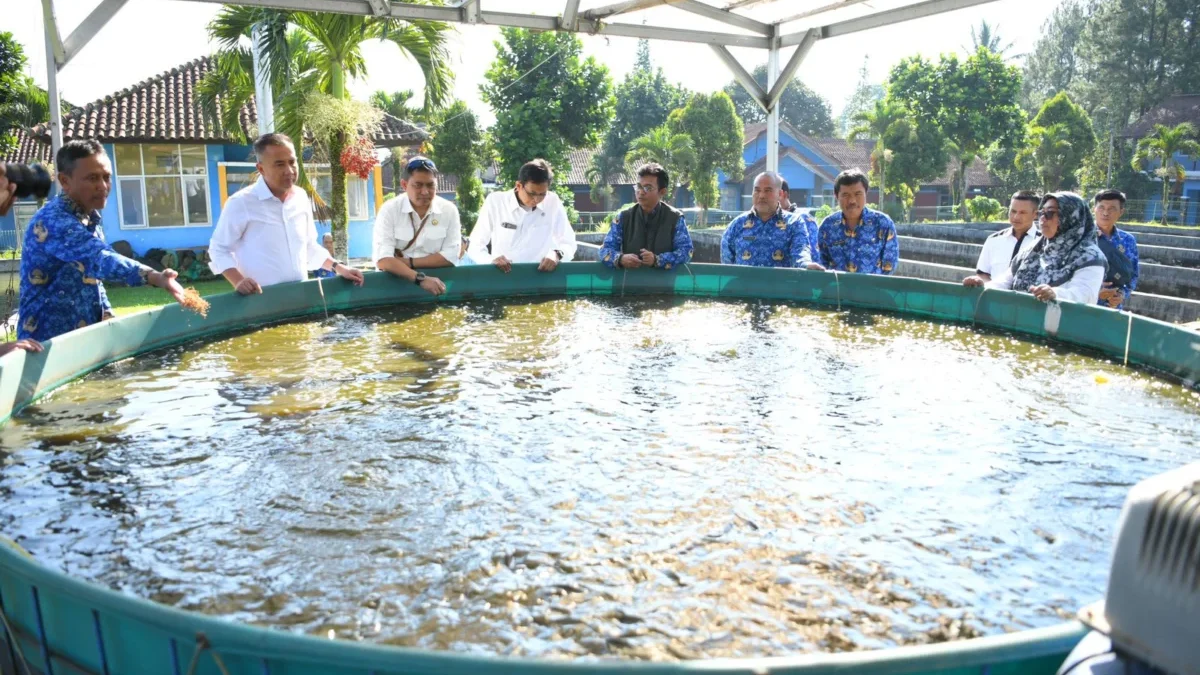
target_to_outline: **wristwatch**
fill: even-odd
[[[554,252],[557,256],[557,261],[561,261],[563,258],[563,252],[560,250],[555,250]]]
[[[428,277],[422,272],[417,272],[417,273],[414,279],[414,285],[419,285]]]
[[[336,271],[336,267],[339,265],[343,265],[344,264],[339,261],[335,259],[332,262],[330,269],[332,271]]]

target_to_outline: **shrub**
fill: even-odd
[[[1003,206],[998,200],[984,196],[978,196],[966,201],[967,210],[971,218],[975,222],[987,222],[995,220],[999,218],[1003,210]]]

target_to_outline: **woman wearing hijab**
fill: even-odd
[[[1106,268],[1106,258],[1097,243],[1097,230],[1093,217],[1084,200],[1073,192],[1048,193],[1042,200],[1038,214],[1042,237],[1032,248],[1016,257],[1008,268],[986,283],[986,287],[1028,292],[1044,302],[1056,300],[1094,304],[1099,296]]]

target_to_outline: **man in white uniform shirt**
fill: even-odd
[[[1009,220],[1011,227],[993,233],[986,239],[978,261],[976,274],[965,278],[963,282],[964,286],[981,286],[1008,268],[1015,256],[1032,248],[1039,238],[1039,234],[1032,230],[1041,198],[1036,192],[1023,190],[1015,193],[1011,198],[1009,212]]]
[[[241,189],[227,200],[210,242],[211,269],[226,278],[240,295],[261,294],[263,287],[281,283],[305,280],[310,269],[330,270],[360,286],[364,283],[362,273],[334,260],[318,239],[310,202],[304,191],[295,185],[298,174],[297,159],[292,141],[284,134],[264,134],[253,143],[260,177],[254,185]]]
[[[418,156],[411,159],[404,167],[402,183],[404,193],[385,203],[378,213],[374,227],[373,252],[376,268],[418,285],[435,296],[445,293],[445,285],[441,280],[425,274],[422,269],[452,267],[457,263],[461,236],[461,227],[458,209],[452,202],[437,196],[437,168],[430,159]]]
[[[505,273],[510,272],[512,263],[539,263],[538,271],[552,272],[562,260],[570,261],[574,256],[577,246],[574,233],[561,200],[549,189],[553,171],[544,159],[536,159],[525,164],[519,171],[515,188],[510,191],[496,191],[487,197],[471,236],[467,255],[476,262],[489,260]]]

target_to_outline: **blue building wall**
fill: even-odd
[[[1200,225],[1200,177],[1188,177],[1178,189],[1178,197],[1173,196],[1171,208],[1167,215],[1168,223],[1176,224]],[[1147,201],[1143,216],[1146,221],[1162,220],[1161,191],[1161,184],[1158,178],[1153,178],[1156,185],[1155,197]],[[1193,157],[1177,153],[1174,158],[1184,170],[1193,176],[1200,171],[1200,157]],[[1152,176],[1154,169],[1158,167],[1156,163],[1146,168],[1146,172]]]
[[[833,183],[812,169],[822,169],[834,175],[839,172],[840,168],[827,166],[827,162],[816,151],[804,144],[781,128],[780,133],[781,156],[779,172],[788,183],[792,201],[802,206],[812,206],[812,196],[832,191]],[[767,141],[765,132],[744,146],[743,157],[745,166],[750,166],[764,157],[767,150]],[[744,194],[742,199],[723,199],[721,206],[739,210],[749,207],[744,202]],[[718,184],[724,187],[728,185],[728,176],[722,172],[718,172]],[[789,147],[793,149],[801,156],[802,162],[784,153],[784,149]],[[754,176],[744,176],[742,183],[744,193],[746,185]]]
[[[253,161],[252,148],[247,145],[207,145],[206,152],[211,223],[199,226],[124,228],[119,220],[117,202],[119,197],[116,188],[118,175],[114,175],[114,190],[102,215],[106,226],[106,234],[109,242],[127,240],[136,253],[142,255],[151,248],[171,249],[204,247],[208,245],[222,209],[218,166],[219,162],[242,162]],[[367,219],[349,221],[350,257],[370,257],[374,219],[377,209],[373,177],[367,181]],[[330,231],[330,223],[318,221],[316,225],[319,237]],[[104,147],[116,167],[113,146],[110,144]]]

